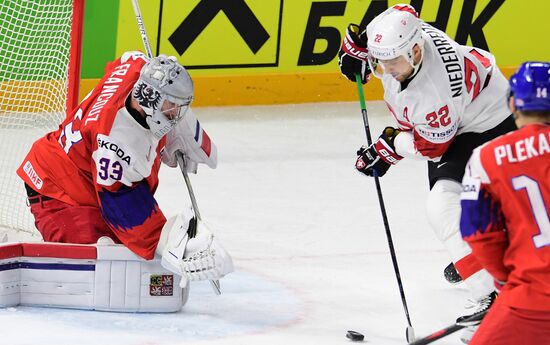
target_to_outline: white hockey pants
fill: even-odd
[[[474,259],[471,254],[471,249],[463,239],[460,233],[460,217],[461,213],[460,196],[462,185],[455,181],[448,179],[442,179],[437,181],[428,195],[427,206],[428,219],[437,237],[444,245],[451,256],[452,260],[471,292],[474,299],[477,300],[487,295],[493,291],[493,279],[485,269],[477,270],[481,267]]]

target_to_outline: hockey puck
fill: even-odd
[[[349,330],[346,335],[346,338],[350,339],[350,340],[355,342],[359,342],[364,340],[364,335],[360,333],[355,331]]]

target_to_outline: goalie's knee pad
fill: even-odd
[[[445,179],[437,181],[429,193],[427,201],[427,210],[428,220],[438,239],[443,242],[455,235],[460,233],[459,229],[461,209],[460,202],[460,194],[462,190],[462,185],[456,181]]]

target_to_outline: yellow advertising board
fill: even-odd
[[[154,54],[175,55],[182,64],[188,68],[196,83],[197,105],[297,103],[316,101],[344,101],[356,99],[356,91],[353,85],[340,75],[337,63],[337,54],[343,34],[348,23],[358,23],[363,27],[375,16],[390,6],[403,1],[360,0],[335,1],[317,0],[149,0],[141,1],[142,13]],[[508,75],[522,62],[528,60],[550,60],[550,37],[547,33],[546,17],[550,10],[550,0],[414,0],[405,2],[415,6],[423,20],[443,30],[459,43],[487,49],[496,55],[499,66]],[[143,48],[130,1],[120,1],[119,20],[116,53]],[[366,87],[367,99],[381,99],[381,85],[374,80]]]

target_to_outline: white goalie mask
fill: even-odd
[[[159,55],[145,64],[141,71],[140,76],[133,89],[133,96],[137,101],[146,114],[146,121],[150,129],[154,136],[160,139],[172,129],[178,122],[182,120],[193,99],[194,89],[192,79],[186,70],[177,62],[175,57],[168,57],[164,55]]]
[[[368,39],[368,54],[369,66],[376,77],[381,78],[383,73],[384,65],[379,62],[395,59],[402,55],[414,69],[412,76],[418,71],[422,58],[416,65],[414,62],[413,47],[418,44],[423,53],[422,21],[414,13],[407,11],[394,9],[374,20],[367,33]],[[376,68],[382,68],[382,72],[381,70]]]

